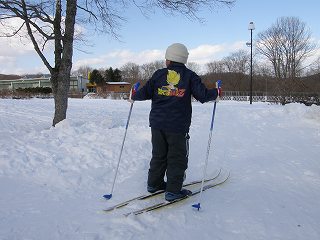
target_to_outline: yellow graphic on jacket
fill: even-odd
[[[170,85],[163,86],[160,88],[158,88],[158,94],[161,95],[166,96],[170,96],[183,97],[185,92],[185,89],[180,89],[175,86],[178,85],[178,84],[180,80],[180,74],[173,70],[168,70],[167,79],[167,83]]]

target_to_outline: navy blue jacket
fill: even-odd
[[[150,126],[153,128],[170,132],[185,133],[189,132],[191,121],[192,110],[191,101],[191,96],[202,103],[217,99],[217,89],[207,89],[201,81],[201,78],[195,73],[187,68],[184,64],[176,63],[172,63],[166,68],[157,70],[142,88],[136,92],[136,94],[131,98],[136,101],[140,101],[150,99],[152,100],[151,112],[149,118]]]

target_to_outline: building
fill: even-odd
[[[51,87],[50,77],[45,77],[41,78],[24,78],[12,80],[0,80],[0,91],[3,90],[15,90],[21,88],[25,88],[46,87]],[[87,92],[87,84],[89,80],[80,76],[71,76],[70,79],[70,92]]]
[[[96,91],[98,94],[109,93],[129,93],[131,88],[131,84],[127,82],[106,82],[106,84],[100,85],[96,85]]]
[[[96,93],[97,89],[97,84],[96,83],[92,83],[90,82],[86,84],[87,91],[90,93]]]
[[[117,99],[128,99],[131,87],[131,84],[127,82],[107,82],[104,84],[98,85],[95,83],[90,83],[88,79],[81,76],[70,76],[70,84],[69,97],[82,97],[88,93],[97,93],[96,97],[108,98]],[[5,90],[14,91],[18,89],[30,88],[45,87],[51,87],[50,76],[38,78],[26,77],[20,79],[8,80],[0,80],[0,93]]]

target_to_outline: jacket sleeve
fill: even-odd
[[[153,95],[153,85],[152,83],[153,79],[151,78],[152,79],[148,80],[144,86],[138,90],[132,98],[132,100],[137,101],[141,101],[151,99]]]
[[[211,89],[207,89],[205,85],[202,83],[201,78],[196,74],[194,72],[191,81],[191,92],[195,99],[201,102],[202,103],[214,100],[217,98],[218,94],[218,92],[216,88]]]

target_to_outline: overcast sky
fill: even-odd
[[[201,64],[220,59],[235,51],[242,49],[249,50],[245,43],[250,40],[249,22],[253,21],[256,28],[253,32],[253,37],[270,27],[279,17],[298,17],[310,30],[314,41],[320,46],[320,19],[319,15],[320,0],[270,0],[266,1],[246,0],[237,0],[233,8],[219,8],[213,11],[203,9],[198,15],[205,21],[201,23],[195,20],[191,20],[181,15],[169,16],[158,9],[146,17],[134,5],[123,11],[126,20],[118,31],[120,41],[107,35],[95,35],[85,30],[87,44],[77,44],[74,53],[74,70],[85,65],[95,68],[119,67],[128,62],[140,64],[163,59],[167,46],[175,42],[180,42],[186,45],[190,51],[189,61]],[[5,74],[46,73],[48,72],[34,51],[32,45],[23,39],[10,39],[0,38],[0,73]],[[320,55],[320,51],[317,51],[315,57]]]

